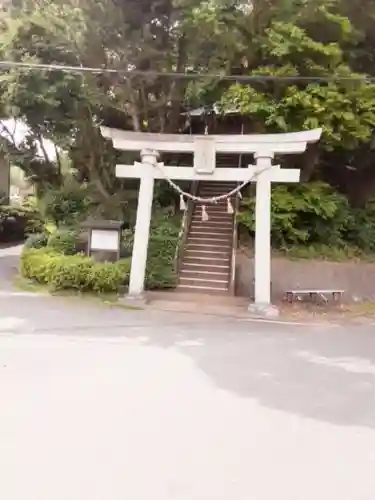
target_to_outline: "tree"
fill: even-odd
[[[347,0],[254,0],[250,5],[238,0],[104,0],[100,2],[93,0],[14,0],[1,16],[0,31],[0,52],[4,60],[116,69],[118,73],[88,72],[36,71],[12,68],[3,74],[0,81],[2,116],[21,118],[31,130],[23,147],[6,144],[7,149],[40,184],[61,183],[59,162],[45,158],[34,164],[33,151],[41,137],[49,138],[70,157],[78,182],[88,182],[99,201],[112,211],[114,201],[120,213],[124,206],[123,185],[114,175],[114,165],[120,156],[100,135],[99,124],[126,129],[166,132],[179,132],[184,124],[180,114],[186,107],[206,105],[219,102],[223,111],[235,105],[240,113],[250,116],[253,132],[302,130],[322,126],[325,134],[319,147],[308,151],[303,160],[303,176],[305,180],[322,176],[350,193],[350,179],[356,178],[358,200],[363,185],[374,185],[372,137],[375,120],[375,88],[372,83],[346,80],[354,76],[360,79],[373,74],[374,36],[368,18]],[[234,84],[220,78],[203,79],[173,78],[172,73],[269,76],[278,77],[326,77],[328,81],[280,80]],[[370,20],[375,13],[370,0],[362,0],[368,9]],[[124,76],[123,70],[134,72]]]
[[[236,32],[229,35],[229,28],[219,20],[229,18],[228,9],[213,3],[202,4],[195,0],[184,0],[175,5],[169,0],[107,0],[99,3],[94,0],[72,0],[68,2],[41,0],[37,3],[26,0],[15,5],[3,14],[0,51],[4,60],[32,62],[124,70],[132,69],[160,73],[195,71],[206,71],[216,67],[237,50]],[[26,69],[11,69],[3,75],[0,83],[3,97],[3,115],[20,118],[28,125],[30,133],[27,139],[31,147],[42,137],[50,138],[59,148],[69,151],[79,178],[95,185],[98,196],[107,201],[119,194],[121,184],[114,178],[114,165],[119,155],[100,137],[99,123],[136,130],[179,131],[181,112],[186,101],[200,92],[185,79],[173,79],[157,75],[128,77],[104,72],[100,74],[70,73],[59,71],[34,71]],[[212,43],[221,45],[220,58],[213,49]],[[47,164],[50,172],[58,172],[58,165]]]
[[[222,97],[221,102],[223,109],[237,107],[238,111],[252,118],[254,129],[258,132],[277,131],[281,132],[305,130],[322,126],[324,131],[320,147],[312,150],[305,156],[302,175],[305,181],[311,178],[325,153],[337,150],[351,151],[371,142],[373,129],[375,125],[375,85],[359,81],[367,75],[354,73],[347,61],[348,55],[343,47],[356,41],[358,35],[348,18],[336,13],[338,6],[337,2],[325,2],[321,1],[313,4],[307,2],[304,8],[295,11],[294,18],[286,22],[280,20],[285,11],[276,12],[264,34],[260,35],[255,43],[259,48],[259,59],[254,59],[249,74],[254,75],[288,77],[292,79],[286,82],[282,80],[248,85],[233,84]],[[328,81],[299,81],[298,77],[326,77]],[[347,81],[351,78],[358,78],[358,81]]]

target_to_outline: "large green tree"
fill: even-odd
[[[322,177],[341,187],[359,203],[373,195],[375,185],[374,158],[372,136],[375,123],[375,86],[362,80],[373,73],[374,34],[370,20],[374,18],[375,10],[370,0],[363,0],[362,10],[347,0],[258,0],[249,3],[232,0],[104,0],[100,2],[93,0],[14,0],[1,16],[0,49],[2,60],[116,69],[119,73],[43,71],[14,68],[2,73],[0,105],[3,117],[17,117],[27,123],[30,133],[22,147],[4,146],[39,183],[61,183],[59,164],[44,157],[35,164],[35,143],[42,137],[48,138],[69,154],[78,180],[88,182],[101,203],[116,204],[120,208],[124,202],[121,183],[114,177],[114,165],[118,154],[100,137],[99,124],[128,129],[178,133],[182,125],[181,111],[187,106],[198,106],[219,102],[224,111],[235,106],[239,112],[249,117],[254,132],[287,131],[323,127],[324,135],[319,147],[309,150],[303,160],[303,179]],[[175,72],[227,75],[273,76],[280,79],[237,84],[218,78],[191,79],[170,77]],[[311,82],[292,78],[311,76]],[[124,71],[134,70],[133,74],[123,75]],[[328,80],[313,79],[322,76]]]
[[[99,2],[92,0],[71,0],[67,2],[42,0],[18,2],[3,13],[0,41],[2,59],[14,61],[114,69],[120,72],[79,73],[56,71],[39,71],[15,68],[3,73],[1,83],[3,116],[21,118],[29,127],[28,143],[31,147],[42,137],[49,138],[59,147],[70,152],[72,161],[80,179],[89,181],[94,185],[99,196],[112,201],[119,193],[120,184],[113,176],[116,154],[100,136],[99,123],[133,130],[179,131],[182,109],[186,102],[201,99],[199,86],[191,84],[189,80],[164,77],[163,73],[218,70],[225,61],[227,69],[239,48],[240,30],[235,31],[237,24],[236,16],[244,20],[234,4],[232,8],[214,3],[203,4],[195,0],[183,0],[175,4],[169,0],[106,0]],[[21,166],[41,182],[54,179],[58,182],[58,167],[45,158],[43,163],[51,175],[38,177],[30,162],[24,161]],[[122,70],[149,71],[147,78],[139,74],[123,75]]]
[[[351,152],[371,143],[375,120],[375,85],[364,81],[366,74],[355,72],[352,67],[352,52],[359,40],[359,35],[349,18],[341,15],[339,2],[318,0],[317,2],[294,2],[289,4],[289,17],[285,22],[285,9],[275,10],[263,32],[256,36],[256,55],[252,52],[251,64],[248,69],[249,75],[255,76],[259,75],[277,77],[274,81],[232,85],[223,95],[221,101],[223,109],[236,107],[239,112],[250,117],[255,131],[264,132],[276,131],[280,132],[304,130],[323,127],[323,137],[319,146],[310,150],[303,160],[303,179],[308,180],[317,175],[316,168],[321,166],[332,151],[343,151],[349,157]],[[303,80],[307,76],[312,80]]]

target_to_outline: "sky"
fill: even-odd
[[[22,142],[27,134],[28,128],[22,121],[17,121],[13,119],[8,119],[4,120],[0,120],[6,127],[14,136],[16,144],[18,144]],[[50,159],[52,160],[56,158],[55,149],[53,143],[49,140],[43,140],[43,145]],[[6,137],[7,133],[4,131],[0,131],[0,135]],[[39,149],[40,155],[42,155],[40,148]]]

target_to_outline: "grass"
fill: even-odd
[[[345,309],[345,312],[356,316],[364,316],[371,317],[375,316],[375,301],[365,301],[367,302],[362,302],[348,305]]]
[[[129,310],[142,310],[142,307],[129,305],[127,304],[121,303],[121,296],[114,293],[107,293],[97,294],[89,292],[83,292],[72,290],[60,290],[62,291],[51,290],[47,285],[43,285],[27,279],[17,274],[13,281],[13,284],[18,290],[30,292],[42,295],[46,295],[71,298],[78,298],[91,301],[94,301],[100,304],[111,307],[118,307]]]
[[[279,249],[273,249],[272,252],[273,256],[286,258],[290,260],[317,260],[333,262],[375,262],[375,253],[367,253],[356,247],[342,247],[344,248],[331,247],[327,245],[311,245],[307,246],[295,246]],[[242,244],[243,247],[247,254],[253,256],[254,252],[253,242],[247,241]]]
[[[375,254],[366,253],[358,248],[349,246],[341,248],[333,247],[326,245],[311,245],[309,246],[298,246],[282,249],[277,251],[276,254],[292,259],[311,260],[324,260],[334,262],[349,262],[347,261],[356,262],[362,261],[369,262],[375,262]]]
[[[47,295],[51,294],[51,293],[47,286],[44,286],[32,281],[22,277],[20,275],[16,275],[13,280],[13,286],[17,289],[22,291],[31,292],[43,295]]]

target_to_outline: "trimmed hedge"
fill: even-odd
[[[60,229],[52,233],[49,237],[47,243],[47,247],[52,249],[59,253],[66,255],[73,255],[77,253],[78,234],[76,231],[67,229],[63,230]]]
[[[95,263],[93,259],[82,254],[70,255],[64,255],[48,247],[36,249],[37,248],[24,249],[21,258],[20,271],[22,276],[29,279],[48,286],[55,290],[68,290],[89,291],[97,293],[118,293],[123,286],[128,284],[130,268],[130,259],[122,260],[115,263]]]
[[[130,269],[130,258],[123,259],[116,263],[97,263],[91,258],[77,252],[82,246],[79,233],[71,229],[60,229],[49,235],[43,233],[29,237],[26,243],[21,259],[21,276],[49,286],[56,290],[70,289],[83,291],[104,292],[118,292],[122,286],[128,284]],[[176,246],[178,242],[179,224],[167,214],[162,213],[153,218],[149,244],[146,274],[146,289],[162,289],[174,287],[177,279],[174,258]],[[133,245],[133,230],[128,230],[123,232],[122,251],[127,255],[131,254]]]
[[[40,248],[47,247],[52,249],[59,253],[62,253],[66,255],[72,255],[78,253],[86,253],[87,241],[84,233],[73,229],[58,229],[51,232],[44,231],[43,232],[32,234],[26,239],[24,246],[26,248]],[[126,258],[128,255],[124,255]]]
[[[32,234],[28,237],[24,244],[24,248],[30,249],[33,248],[42,248],[46,247],[48,242],[49,236],[49,234],[45,232],[41,232],[43,233],[38,233]]]

